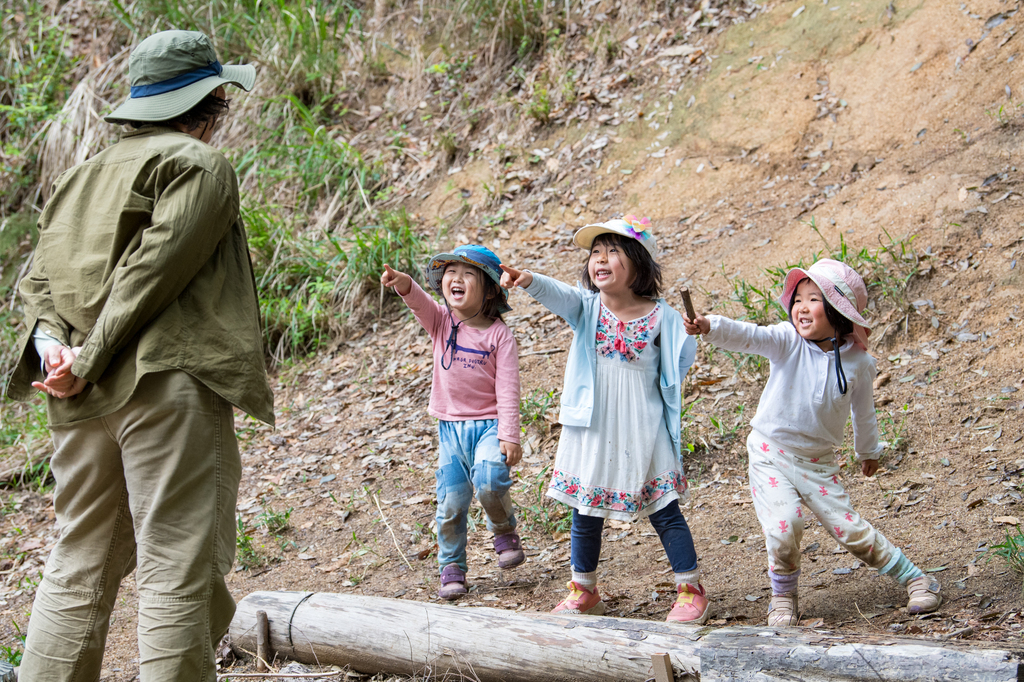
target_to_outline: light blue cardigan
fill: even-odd
[[[567,322],[574,333],[566,364],[564,385],[561,398],[559,420],[562,425],[589,427],[593,411],[596,370],[596,334],[600,308],[600,296],[579,286],[573,287],[547,276],[532,273],[533,281],[525,291],[542,304]],[[681,455],[681,396],[682,380],[694,361],[696,352],[696,338],[686,334],[681,315],[662,299],[658,299],[663,309],[660,334],[660,389],[664,406],[664,419],[677,456]],[[678,357],[678,364],[666,360]]]

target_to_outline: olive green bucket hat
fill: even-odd
[[[255,83],[255,69],[251,64],[221,66],[211,41],[207,36],[198,32],[174,30],[157,33],[148,37],[137,46],[129,58],[130,97],[104,119],[111,123],[167,121],[188,111],[221,85],[233,84],[249,92]]]

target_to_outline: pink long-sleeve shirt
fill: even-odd
[[[496,320],[485,330],[475,329],[465,324],[459,325],[454,358],[448,370],[442,368],[441,361],[452,326],[446,308],[436,302],[414,281],[411,290],[403,299],[431,338],[434,363],[429,411],[432,416],[444,421],[458,421],[498,419],[498,439],[515,443],[520,443],[520,388],[517,344],[511,331],[501,320]]]

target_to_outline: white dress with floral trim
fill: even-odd
[[[623,324],[602,304],[596,335],[597,359],[594,406],[590,427],[563,426],[548,495],[575,508],[584,515],[626,520],[647,517],[675,499],[686,500],[687,484],[681,468],[681,460],[675,454],[664,418],[664,408],[659,387],[660,347],[654,342],[660,331],[662,308],[659,304],[644,317]]]

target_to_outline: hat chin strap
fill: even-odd
[[[469,320],[474,318],[482,313],[486,305],[486,299],[482,304],[480,309],[472,316],[456,323],[450,306],[446,298],[442,292],[442,296],[448,313],[451,330],[444,349],[441,360],[441,365],[444,370],[449,370],[453,364],[457,346],[457,334],[460,326]],[[445,362],[446,356],[448,360],[446,365]],[[449,349],[451,349],[451,353],[449,357]]]
[[[807,340],[815,344],[823,342],[831,341],[835,360],[837,385],[842,395],[846,395],[848,388],[848,383],[842,366],[841,357],[839,350],[839,343],[838,336],[833,336],[820,339],[809,339]]]

